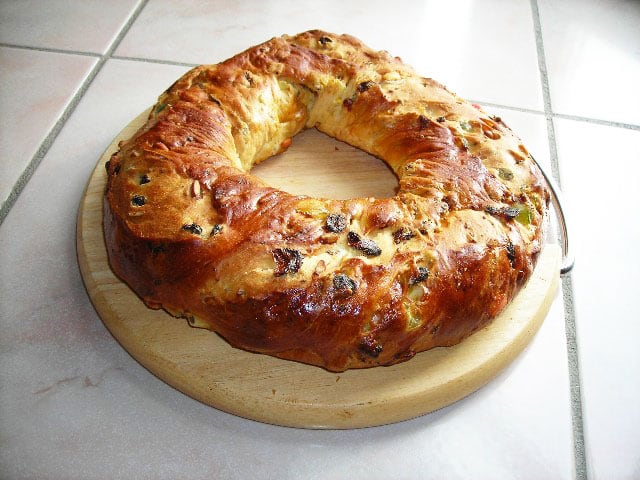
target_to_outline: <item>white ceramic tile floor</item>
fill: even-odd
[[[636,220],[634,211],[640,186],[640,131],[636,131],[559,119],[557,127],[557,138],[564,189],[571,201],[576,240],[576,253],[581,260],[576,266],[573,278],[583,397],[586,443],[591,479],[620,478],[632,479],[640,476],[640,409],[637,402],[640,397],[640,351],[637,340],[640,336],[640,307],[637,300],[640,290],[640,226]]]
[[[14,185],[70,102],[98,59],[91,57],[0,47],[0,67],[3,87],[0,91],[0,112],[4,112],[0,120],[0,206],[6,201]],[[46,77],[46,84],[42,83]]]
[[[640,312],[632,300],[638,293],[638,229],[628,221],[638,186],[638,70],[638,2],[619,0],[563,1],[531,0],[351,2],[179,2],[165,0],[98,2],[33,1],[0,3],[0,55],[29,59],[22,76],[2,67],[2,135],[2,180],[12,186],[23,165],[27,165],[66,104],[79,102],[24,189],[13,192],[18,200],[0,211],[0,403],[0,478],[245,478],[249,475],[260,478],[413,478],[634,479],[640,474],[640,419],[635,400],[639,395],[640,362],[633,340]],[[560,173],[571,212],[578,266],[565,283],[575,291],[567,299],[557,298],[540,332],[524,353],[491,384],[466,399],[433,414],[399,424],[356,431],[306,431],[262,425],[213,410],[166,386],[133,361],[104,329],[83,288],[75,257],[75,216],[84,185],[99,156],[119,130],[148,105],[187,68],[173,65],[215,62],[273,36],[310,28],[352,33],[374,47],[386,49],[466,97],[491,104],[486,108],[505,118],[547,170]],[[72,96],[95,62],[101,69],[82,98]],[[617,219],[624,229],[596,229],[602,218]],[[23,89],[20,80],[30,76],[47,90]],[[605,198],[594,202],[593,193],[605,181]],[[537,68],[543,46],[548,77]],[[619,192],[614,185],[621,180],[634,185]],[[586,121],[563,120],[557,116],[584,116]],[[571,336],[574,320],[578,327],[577,345]],[[549,117],[554,118],[556,136],[547,127]],[[565,335],[565,320],[569,326],[569,352]],[[98,55],[114,50],[114,60]],[[548,81],[550,97],[542,97]],[[613,79],[601,73],[617,72]]]
[[[540,12],[547,62],[551,99],[554,112],[632,124],[640,126],[640,27],[640,2],[633,0],[601,0],[597,1],[565,0],[561,1],[540,0]]]
[[[40,48],[58,49],[97,53],[105,53],[140,0],[110,0],[108,6],[100,0],[69,1],[65,0],[3,0],[0,4],[0,43],[12,44]]]

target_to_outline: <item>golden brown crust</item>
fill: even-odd
[[[273,39],[219,64],[194,68],[163,93],[144,126],[107,162],[108,180],[104,203],[105,235],[111,267],[149,305],[189,319],[192,325],[213,329],[236,347],[321,366],[334,371],[397,363],[434,346],[454,345],[499,314],[529,277],[541,247],[549,198],[543,179],[525,148],[500,119],[490,117],[432,80],[420,77],[398,59],[372,50],[351,36],[312,31]],[[310,126],[382,158],[399,177],[399,190],[395,198],[333,200],[291,195],[270,187],[248,173],[252,165],[288,147],[295,133]]]

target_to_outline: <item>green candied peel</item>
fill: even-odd
[[[509,181],[513,179],[514,178],[514,174],[511,170],[507,168],[502,167],[498,169],[498,174],[501,179]]]
[[[414,285],[408,289],[407,294],[407,300],[403,301],[403,306],[406,313],[408,321],[407,326],[410,330],[418,327],[422,325],[422,321],[420,317],[416,314],[413,304],[420,301],[424,294],[424,288],[419,285]]]
[[[470,123],[466,120],[463,120],[459,122],[461,129],[467,132],[470,132],[472,129],[472,127]]]
[[[167,104],[163,103],[161,103],[156,107],[155,112],[156,115],[160,113],[166,108]]]
[[[533,214],[530,208],[525,204],[518,204],[514,206],[519,209],[518,214],[513,218],[522,225],[526,226],[530,225],[533,220]]]
[[[422,298],[424,294],[424,290],[422,286],[418,285],[414,285],[408,289],[407,293],[407,297],[414,302],[420,301]]]
[[[404,309],[407,315],[407,329],[413,329],[419,327],[422,323],[421,319],[415,313],[410,303],[405,301],[404,304]]]
[[[294,88],[292,84],[286,80],[278,79],[278,85],[281,91],[288,91]]]

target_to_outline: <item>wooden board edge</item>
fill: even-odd
[[[196,399],[232,414],[262,422],[286,426],[308,428],[332,428],[339,429],[367,427],[397,422],[420,416],[456,402],[482,387],[497,375],[520,354],[529,343],[542,324],[557,291],[560,251],[556,245],[546,245],[531,281],[549,282],[530,324],[501,353],[500,358],[482,362],[443,388],[437,390],[427,389],[408,398],[391,398],[386,401],[344,406],[312,408],[308,405],[299,405],[280,402],[273,408],[263,404],[259,412],[250,414],[246,405],[238,406],[239,399],[234,397],[230,392],[216,392],[212,395],[179,378],[168,378],[157,373],[157,363],[167,361],[140,349],[135,345],[128,343],[114,325],[106,326],[122,346],[139,362],[155,375],[175,388]],[[85,239],[87,226],[86,219],[88,209],[97,207],[90,204],[87,193],[102,177],[106,178],[103,165],[105,156],[115,149],[122,132],[108,148],[96,167],[88,183],[79,208],[76,229],[78,262],[87,291],[103,321],[106,310],[110,309],[108,301],[92,274],[90,252],[86,250]],[[144,118],[146,112],[136,118],[123,132]],[[535,278],[542,266],[544,266],[543,278]],[[457,346],[448,348],[454,352]],[[482,335],[481,330],[473,336]],[[102,237],[102,228],[99,233]]]

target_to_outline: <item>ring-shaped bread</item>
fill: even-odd
[[[333,371],[398,363],[429,347],[455,345],[500,313],[529,278],[542,245],[549,200],[545,182],[525,147],[503,122],[464,101],[433,80],[421,77],[397,58],[370,49],[351,36],[311,31],[297,35],[275,38],[219,64],[194,68],[162,94],[145,124],[107,163],[108,181],[104,206],[104,228],[109,260],[114,271],[152,308],[163,308],[174,315],[186,317],[191,325],[213,329],[235,347],[320,366]],[[310,126],[383,159],[398,177],[399,189],[393,198],[336,200],[295,196],[271,187],[249,173],[254,164],[288,148],[295,133]]]

